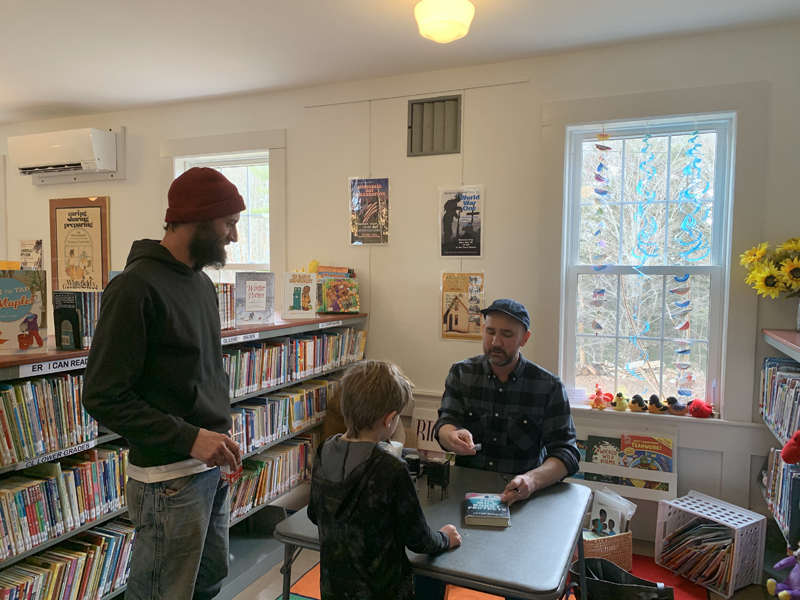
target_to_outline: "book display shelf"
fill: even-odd
[[[248,437],[250,448],[242,457],[288,463],[299,456],[291,446],[307,448],[313,438],[308,434],[324,420],[325,398],[329,388],[320,378],[342,371],[351,363],[364,357],[367,314],[325,315],[315,318],[283,321],[277,312],[274,324],[222,331],[223,352],[231,381],[232,414],[239,411],[248,436],[255,430],[251,418],[265,414],[236,408],[238,403],[251,404],[257,398],[273,394],[284,397],[289,426],[255,442]],[[2,452],[3,464],[0,468],[0,487],[6,479],[24,476],[28,470],[47,463],[55,465],[73,455],[85,458],[86,452],[102,445],[124,447],[124,441],[112,432],[99,431],[79,404],[83,371],[89,351],[51,351],[33,355],[0,357],[0,384],[27,390],[42,382],[43,376],[62,377],[74,383],[60,407],[53,410],[55,399],[47,406],[51,413],[61,410],[62,422],[83,424],[80,443],[64,444],[67,434],[51,423],[49,440],[42,424],[31,437],[39,440],[26,453],[24,460],[9,462],[7,449]],[[283,545],[271,538],[275,517],[262,510],[304,483],[304,474],[292,471],[292,480],[285,476],[282,483],[262,494],[262,502],[231,520],[230,548],[231,566],[219,597],[224,600],[235,596],[283,559]],[[0,562],[0,579],[8,578],[4,571],[10,567],[26,569],[26,558],[48,551],[58,551],[57,546],[97,527],[113,525],[113,520],[127,514],[124,504],[124,477],[120,475],[117,487],[116,506],[110,500],[82,525],[47,530],[47,524],[62,517],[57,500],[38,497],[40,537],[27,548],[7,549],[8,524],[0,522],[0,542],[3,546]],[[117,456],[113,462],[104,463],[106,486],[99,489],[114,491],[108,484],[125,468]],[[124,585],[114,585],[114,589],[100,598],[106,600],[124,594]],[[277,481],[276,472],[285,473],[286,467],[276,467],[261,481]],[[65,408],[78,417],[68,419],[64,416]],[[324,388],[322,395],[316,396],[315,386]],[[22,427],[37,428],[30,420]],[[38,503],[32,498],[29,507]],[[286,456],[277,456],[282,449]]]
[[[781,449],[800,426],[800,390],[795,387],[800,380],[800,332],[785,330],[764,330],[762,332],[764,341],[785,356],[778,358],[766,358],[763,365],[759,403],[759,412],[765,423],[779,442],[779,446],[771,451],[764,468],[766,482],[760,477],[756,482],[787,544],[787,548],[795,549],[800,541],[800,466],[784,463],[780,455]]]

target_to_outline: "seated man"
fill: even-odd
[[[519,350],[530,338],[530,318],[524,306],[512,300],[501,299],[482,311],[485,318],[483,329],[483,354],[454,364],[448,375],[435,429],[436,437],[443,449],[456,453],[456,465],[513,474],[503,493],[503,501],[510,505],[577,472],[580,458],[576,443],[576,434],[564,385],[559,378],[526,359]],[[475,444],[481,444],[481,450],[476,453]]]

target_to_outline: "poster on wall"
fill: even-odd
[[[481,340],[481,311],[484,307],[484,272],[460,273],[450,273],[444,272],[442,276],[441,291],[441,307],[442,339],[475,340]]]
[[[20,269],[43,269],[42,247],[43,248],[42,240],[30,239],[19,239],[20,249],[19,255],[20,257]]]
[[[484,186],[463,186],[459,188],[440,188],[440,257],[481,258],[483,249],[482,242],[483,209],[484,197]]]
[[[53,287],[54,291],[102,291],[107,283],[109,266],[108,211],[108,197],[86,197],[88,198],[50,199],[50,214],[52,271]]]
[[[350,200],[350,245],[362,245],[389,244],[389,187],[388,178],[376,179],[367,179],[349,178]]]

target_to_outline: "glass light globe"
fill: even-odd
[[[421,0],[416,6],[414,11],[421,35],[426,38],[441,43],[447,43],[463,37],[467,34],[475,12],[474,5],[468,0]]]

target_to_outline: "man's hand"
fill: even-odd
[[[461,545],[462,539],[455,526],[448,524],[441,528],[439,531],[445,533],[448,538],[449,542],[449,548],[452,549],[457,547]]]
[[[533,471],[514,477],[507,485],[501,497],[501,502],[507,503],[509,507],[517,501],[528,498],[537,489]]]
[[[205,429],[200,429],[190,453],[191,456],[203,462],[210,467],[228,465],[233,472],[241,465],[241,451],[239,445],[225,434],[219,433],[215,433]]]
[[[458,429],[454,426],[449,424],[441,427],[439,431],[439,438],[444,448],[458,455],[475,455],[474,444],[471,433],[465,429]]]

